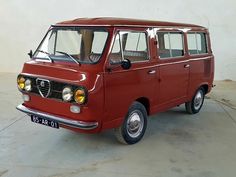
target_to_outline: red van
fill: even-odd
[[[214,58],[211,48],[209,33],[205,27],[189,24],[118,18],[81,18],[52,25],[34,53],[29,53],[31,60],[25,63],[22,71],[17,78],[18,89],[22,92],[24,103],[18,106],[17,109],[29,115],[33,122],[56,128],[62,127],[75,131],[87,133],[96,133],[108,129],[114,128],[116,136],[120,142],[127,144],[133,144],[139,141],[144,135],[147,124],[147,117],[158,112],[167,110],[178,105],[185,103],[186,111],[191,114],[198,113],[203,105],[204,95],[211,91],[214,74]]]

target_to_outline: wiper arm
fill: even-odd
[[[51,54],[45,51],[41,50],[37,50],[37,51],[42,53],[47,54],[48,58],[50,61],[51,62],[53,63],[54,62],[52,58],[50,56]]]
[[[71,59],[76,63],[80,65],[82,64],[69,54],[65,52],[57,51],[55,52],[62,54],[63,54],[67,56]]]

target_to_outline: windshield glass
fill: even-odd
[[[70,27],[56,27],[49,30],[49,31],[40,45],[36,51],[34,55],[35,58],[43,59],[53,61],[68,61],[78,63],[94,63],[98,62],[103,52],[106,42],[108,36],[108,32],[106,30],[97,28],[96,29],[92,28]]]

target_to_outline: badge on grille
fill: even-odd
[[[36,81],[37,88],[39,92],[42,97],[48,97],[50,93],[51,88],[50,81],[48,80],[37,78]]]
[[[42,80],[40,83],[40,85],[41,87],[45,87],[45,82]]]

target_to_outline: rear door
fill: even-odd
[[[187,96],[188,91],[189,77],[189,67],[190,67],[188,59],[185,55],[186,51],[185,44],[184,46],[185,40],[184,33],[180,31],[157,31],[158,49],[159,73],[159,79],[160,83],[159,87],[160,91],[158,95],[159,96],[158,101],[160,105],[168,105],[178,104],[181,100],[185,100]]]

